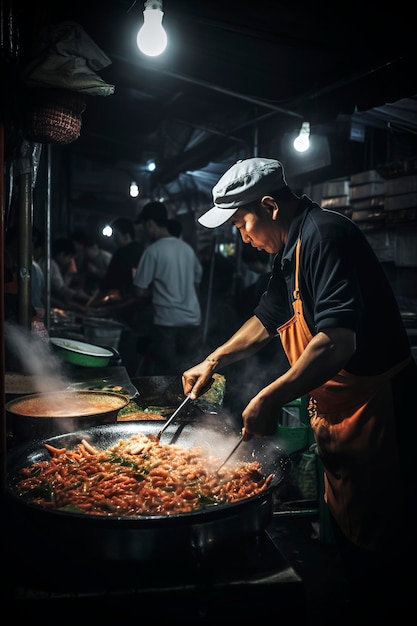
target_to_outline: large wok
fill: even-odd
[[[10,510],[14,534],[19,533],[19,545],[41,555],[65,554],[65,560],[79,559],[81,554],[85,559],[135,560],[148,561],[190,557],[196,553],[204,554],[230,540],[237,541],[246,535],[258,533],[268,525],[273,516],[273,494],[283,486],[291,470],[291,461],[273,438],[256,437],[240,446],[235,458],[242,461],[258,460],[265,475],[273,474],[273,478],[266,491],[239,502],[211,507],[204,510],[166,516],[106,517],[58,511],[35,505],[16,494],[15,486],[21,469],[33,462],[50,458],[44,445],[46,442],[57,447],[73,447],[85,437],[95,446],[106,448],[137,433],[158,434],[162,423],[151,421],[106,424],[33,442],[28,445],[16,447],[8,453],[6,477],[6,499]],[[160,443],[174,443],[186,447],[204,445],[217,455],[219,442],[227,449],[231,449],[238,439],[223,423],[219,416],[204,416],[196,423],[171,424],[164,433]]]

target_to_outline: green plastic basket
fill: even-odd
[[[289,427],[278,424],[277,437],[278,435],[278,444],[289,454],[298,450],[305,448],[313,442],[313,438],[311,428],[310,426],[301,425],[296,427]]]

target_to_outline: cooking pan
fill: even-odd
[[[12,449],[7,457],[6,493],[15,521],[14,528],[23,525],[24,529],[19,538],[32,536],[26,547],[32,551],[37,549],[43,554],[66,553],[66,560],[81,554],[89,559],[150,561],[192,557],[196,551],[200,554],[209,553],[213,548],[231,540],[237,541],[245,535],[258,533],[266,527],[273,518],[273,494],[283,486],[291,471],[291,461],[284,451],[278,446],[275,438],[257,437],[241,445],[236,455],[238,462],[258,460],[265,475],[273,474],[272,481],[265,491],[238,502],[223,504],[192,512],[168,515],[124,517],[107,517],[60,511],[34,504],[16,494],[16,485],[20,477],[20,470],[34,462],[50,458],[44,444],[48,443],[53,446],[71,448],[85,438],[95,447],[106,448],[137,433],[156,435],[160,429],[160,423],[152,421],[135,422],[116,422],[54,437]],[[175,443],[186,448],[201,445],[220,456],[223,452],[217,450],[220,440],[227,450],[237,441],[238,435],[232,433],[217,419],[213,427],[213,416],[207,421],[202,417],[198,423],[172,424],[164,433],[162,443]],[[34,529],[38,536],[33,540]]]

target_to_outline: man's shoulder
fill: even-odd
[[[189,245],[187,243],[177,237],[172,236],[168,237],[162,237],[158,239],[149,245],[145,250],[158,251],[162,251],[176,249],[185,249],[185,247]]]
[[[198,260],[198,257],[193,247],[187,242],[182,239],[173,236],[171,237],[164,237],[159,239],[148,246],[145,250],[143,254],[150,255],[172,255],[174,249],[176,255],[181,255],[195,256]]]

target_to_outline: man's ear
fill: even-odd
[[[279,211],[279,207],[275,200],[272,196],[263,196],[261,200],[261,203],[263,207],[265,207],[270,214],[273,220],[275,220],[277,216]]]

